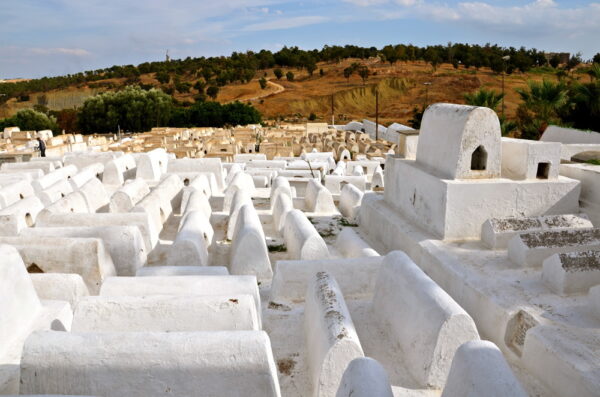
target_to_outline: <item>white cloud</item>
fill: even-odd
[[[29,51],[34,54],[43,55],[55,55],[57,54],[74,56],[81,57],[91,56],[90,52],[84,49],[76,48],[30,48]]]
[[[329,18],[322,16],[300,16],[296,17],[282,18],[246,25],[242,30],[247,31],[255,31],[276,30],[294,28],[326,22]]]
[[[499,1],[463,1],[453,4],[431,0],[342,0],[359,6],[372,7],[372,11],[381,19],[394,19],[417,18],[425,20],[444,21],[459,21],[474,26],[510,33],[526,32],[531,34],[546,35],[560,32],[569,36],[587,34],[593,32],[600,32],[600,3],[593,2],[586,5],[574,6],[565,1],[561,7],[556,0],[531,0],[524,4],[515,6],[499,5]]]
[[[525,28],[529,32],[536,32],[540,34],[552,34],[558,32],[572,33],[588,30],[596,31],[600,30],[598,22],[600,18],[600,4],[592,3],[586,6],[574,7],[558,7],[554,0],[538,0],[519,6],[505,7],[492,5],[486,2],[462,2],[457,5],[457,10],[461,20],[474,23],[482,24],[488,27],[503,31],[509,31],[516,28]]]
[[[357,6],[364,7],[379,5],[389,3],[389,0],[341,0],[347,3],[353,4]]]

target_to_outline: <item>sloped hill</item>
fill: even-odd
[[[319,63],[315,72],[310,77],[306,70],[283,69],[284,76],[289,70],[295,74],[294,81],[289,81],[284,77],[279,80],[275,78],[273,69],[261,70],[250,82],[230,84],[221,87],[216,100],[223,103],[237,100],[251,103],[261,111],[265,118],[306,118],[313,112],[318,119],[330,121],[332,96],[336,121],[375,117],[375,92],[379,91],[379,108],[380,120],[385,123],[396,121],[405,123],[411,118],[413,107],[441,101],[464,103],[463,95],[482,87],[502,91],[502,77],[486,68],[478,69],[460,67],[456,69],[448,64],[442,64],[435,71],[430,64],[421,61],[389,63],[382,63],[377,57],[366,60],[347,59],[337,63]],[[44,105],[53,110],[78,107],[89,97],[103,91],[119,89],[131,82],[124,78],[114,78],[87,84],[78,84],[62,89],[30,94],[28,98],[12,98],[0,106],[0,117],[9,117],[22,108],[30,108],[37,104]],[[520,100],[514,88],[526,86],[527,80],[556,79],[554,74],[542,71],[535,71],[530,73],[515,73],[505,77],[505,104],[507,117],[513,117]],[[192,102],[199,93],[194,87],[184,93],[174,90],[174,82],[164,85],[159,82],[154,74],[141,74],[138,84],[172,90],[175,100]],[[344,69],[355,62],[369,67],[370,76],[364,81],[355,73],[348,78],[344,77]],[[194,84],[199,78],[192,75],[179,76],[180,82]],[[258,80],[264,76],[268,81],[266,88],[261,90]]]

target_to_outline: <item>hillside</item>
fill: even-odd
[[[331,121],[331,97],[333,93],[336,122],[342,122],[353,119],[375,118],[375,89],[379,90],[380,119],[384,124],[396,121],[405,123],[411,118],[413,107],[435,102],[449,102],[464,103],[463,94],[484,87],[501,92],[502,76],[487,68],[467,69],[461,66],[456,69],[451,64],[441,64],[434,73],[431,64],[421,61],[397,62],[393,65],[381,62],[377,57],[364,60],[350,58],[339,62],[320,62],[311,77],[305,69],[283,68],[284,75],[291,70],[295,76],[294,81],[287,81],[285,77],[277,81],[272,69],[260,70],[250,82],[228,84],[220,88],[217,101],[225,103],[237,100],[251,103],[261,111],[265,118],[306,118],[313,112],[320,120]],[[0,117],[9,117],[21,109],[43,104],[53,111],[81,106],[85,99],[99,92],[120,88],[128,83],[127,78],[113,78],[89,83],[74,84],[66,88],[30,94],[28,98],[12,98],[0,106]],[[556,79],[555,74],[537,68],[528,73],[516,72],[505,77],[506,113],[509,118],[513,118],[520,100],[514,88],[525,87],[528,80]],[[356,62],[369,67],[370,75],[364,84],[356,72],[348,80],[344,76],[344,69]],[[153,73],[139,75],[139,84],[165,88],[156,79]],[[193,88],[187,93],[174,92],[173,96],[179,101],[192,102],[199,91]],[[181,82],[193,84],[199,79],[189,74],[181,76]],[[266,89],[261,89],[258,80],[265,75],[268,82]],[[426,90],[426,81],[431,83]],[[321,77],[320,68],[324,73]]]

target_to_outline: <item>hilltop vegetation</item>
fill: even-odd
[[[336,120],[342,122],[353,118],[374,117],[375,90],[380,94],[379,116],[383,122],[399,121],[407,123],[417,115],[427,103],[442,101],[465,103],[465,95],[483,88],[500,93],[502,80],[506,80],[504,102],[499,112],[518,125],[521,134],[526,128],[541,129],[549,121],[583,128],[598,127],[597,111],[598,81],[591,68],[580,65],[582,61],[578,55],[571,56],[566,63],[561,64],[557,56],[548,60],[544,53],[535,49],[504,48],[494,45],[481,46],[461,44],[421,47],[400,44],[379,49],[354,46],[326,46],[319,50],[306,51],[293,47],[274,52],[263,50],[259,52],[234,53],[228,57],[193,58],[113,67],[71,75],[0,84],[0,114],[11,115],[24,108],[30,107],[55,116],[60,128],[69,131],[79,125],[73,121],[73,107],[82,107],[87,98],[98,93],[124,90],[126,86],[135,85],[148,92],[158,89],[170,97],[173,105],[169,119],[153,114],[148,121],[139,122],[123,121],[127,117],[122,114],[116,123],[122,127],[125,123],[135,130],[143,126],[175,122],[182,126],[207,119],[211,112],[205,111],[195,113],[205,115],[200,120],[188,107],[205,108],[218,107],[206,101],[212,99],[224,104],[237,101],[253,104],[266,118],[298,120],[315,119],[330,120],[332,101]],[[530,81],[541,83],[545,80],[550,84],[559,85],[567,100],[556,111],[548,112],[531,98],[527,99],[518,90],[529,90]],[[114,111],[104,126],[98,131],[116,131]],[[90,132],[90,125],[81,120],[79,129]],[[210,117],[215,125],[223,117]],[[71,109],[60,112],[67,102]],[[600,53],[593,59],[600,62]],[[523,135],[534,137],[531,131]]]

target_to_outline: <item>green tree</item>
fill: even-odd
[[[569,100],[567,87],[561,82],[555,83],[548,80],[543,80],[542,82],[528,81],[528,89],[516,89],[523,102],[517,109],[517,122],[523,138],[530,139],[538,139],[541,134],[550,124],[559,124],[562,122],[560,115],[564,110],[567,105]]]
[[[153,89],[146,91],[136,86],[129,86],[118,92],[106,92],[87,99],[84,103],[79,114],[79,126],[84,133],[103,133],[116,131],[119,125],[122,130],[138,132],[147,131],[153,127],[167,124],[170,118],[173,107],[173,102],[171,97],[159,90]]]
[[[278,68],[277,68],[273,70],[274,74],[278,81],[279,80],[280,80],[283,75],[283,73],[282,69]]]
[[[0,121],[0,127],[4,128],[11,126],[16,126],[25,131],[30,131],[51,130],[58,133],[59,129],[55,116],[48,116],[47,114],[31,109],[24,109],[19,111],[12,117]]]
[[[200,93],[204,93],[204,90],[206,85],[204,81],[200,80],[197,80],[193,87]]]
[[[233,102],[223,106],[224,114],[224,120],[227,124],[234,125],[238,125],[259,124],[262,120],[261,114],[257,109],[250,105],[244,104],[238,101]]]
[[[464,94],[465,101],[469,105],[476,106],[480,106],[487,107],[495,111],[500,104],[503,98],[504,98],[504,94],[492,90],[488,90],[484,88],[482,88],[472,93]]]
[[[354,71],[353,68],[349,67],[348,67],[343,70],[344,77],[348,80],[346,81],[349,82],[349,80],[352,75]]]
[[[572,71],[574,69],[579,65],[582,63],[581,53],[577,53],[577,54],[571,56],[568,61],[565,67],[568,71]]]
[[[190,83],[186,82],[177,82],[175,85],[175,89],[180,93],[188,93],[192,87],[192,86]]]
[[[587,73],[590,77],[593,82],[593,80],[600,81],[600,63],[593,63],[588,70]]]
[[[509,120],[505,117],[501,116],[499,117],[501,132],[502,136],[506,136],[514,132],[518,129],[518,127],[517,123],[513,120]]]
[[[317,68],[317,66],[315,62],[313,61],[306,66],[306,68],[308,72],[309,76],[312,76],[314,72]]]
[[[262,89],[264,90],[267,86],[267,81],[263,76],[260,80],[259,78],[259,84],[261,88]]]
[[[286,79],[289,81],[294,81],[294,77],[295,77],[293,72],[292,71],[288,71],[286,74]]]
[[[167,84],[170,82],[171,78],[168,72],[167,72],[163,70],[158,72],[155,75],[156,80],[157,80],[162,84]]]
[[[196,126],[209,127],[222,127],[226,125],[243,125],[260,123],[262,120],[260,112],[250,105],[236,101],[225,105],[215,102],[197,102],[187,108],[177,108],[172,114],[170,125],[177,127],[192,127]]]
[[[363,66],[358,69],[358,73],[361,78],[363,82],[363,86],[365,84],[370,74],[368,67],[364,66]]]
[[[416,129],[420,129],[423,116],[425,111],[425,107],[420,108],[416,106],[415,106],[412,111],[412,117],[408,122],[408,123],[412,128]]]
[[[324,70],[321,68],[320,67],[319,73],[322,78],[325,74]]]
[[[588,129],[596,131],[600,131],[600,81],[597,77],[593,82],[584,84],[576,83],[570,86],[569,91],[570,105],[567,109],[565,116],[566,121],[572,124],[575,128],[584,129]]]
[[[214,100],[217,98],[219,91],[219,87],[214,85],[210,85],[206,90],[206,94]]]
[[[592,60],[593,64],[594,63],[600,64],[600,53],[596,53],[598,54],[595,54]]]

